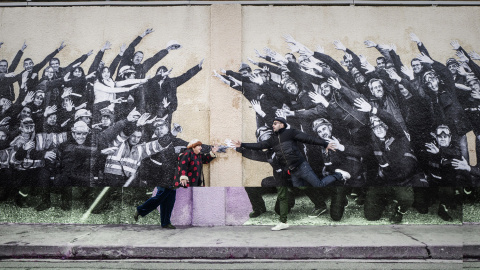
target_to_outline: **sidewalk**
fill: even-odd
[[[367,226],[293,226],[283,231],[271,231],[269,226],[180,227],[175,230],[163,229],[159,226],[119,225],[69,225],[47,224],[0,224],[0,258],[57,258],[80,259],[124,259],[128,258],[147,259],[172,259],[195,258],[220,259],[402,259],[441,259],[445,260],[480,259],[480,224],[448,225],[389,225]]]

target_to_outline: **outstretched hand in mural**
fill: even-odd
[[[452,165],[456,170],[460,170],[471,171],[471,167],[470,166],[464,157],[463,156],[461,160],[457,159],[452,159]]]
[[[480,54],[476,53],[478,52],[472,51],[469,53],[469,56],[474,60],[480,60]]]
[[[142,38],[151,33],[154,32],[153,28],[149,28],[145,30],[140,36],[141,38],[142,36]]]
[[[412,33],[414,32],[410,33],[410,37],[411,41],[415,42],[418,44],[416,45],[421,45],[422,42],[421,41],[418,36],[414,33]]]
[[[180,49],[182,47],[177,41],[173,40],[172,40],[167,43],[167,48],[166,48],[168,51]]]

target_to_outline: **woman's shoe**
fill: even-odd
[[[165,226],[162,226],[162,228],[171,229],[176,229],[176,227],[171,224],[169,224]]]

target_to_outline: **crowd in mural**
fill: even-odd
[[[39,187],[42,199],[36,210],[44,210],[50,207],[49,187],[86,187],[161,186],[170,187],[180,184],[179,180],[174,181],[178,155],[189,143],[175,136],[183,130],[180,125],[172,123],[172,115],[178,108],[177,88],[196,75],[202,68],[203,60],[178,77],[170,77],[171,68],[160,66],[154,73],[149,70],[172,51],[182,48],[180,44],[172,39],[167,46],[148,58],[143,52],[134,50],[145,36],[152,33],[154,29],[147,29],[127,46],[123,44],[112,63],[105,63],[102,58],[112,45],[107,41],[98,52],[87,71],[81,64],[93,53],[93,49],[65,66],[57,56],[66,45],[62,42],[60,46],[38,63],[23,55],[27,53],[27,43],[23,45],[11,62],[0,59],[0,181],[2,201],[12,195],[19,206],[25,206],[25,199],[31,186]],[[62,193],[62,208],[71,209],[71,188]],[[203,186],[201,171],[196,171],[197,181],[187,183],[193,186]],[[23,70],[17,68],[23,58]],[[17,95],[13,88],[17,85],[19,90]],[[204,147],[207,152],[211,147]],[[154,76],[147,76],[149,72]]]
[[[230,147],[234,148],[246,158],[270,163],[273,175],[262,181],[262,187],[276,187],[278,191],[278,210],[282,224],[286,224],[287,215],[294,203],[292,192],[306,194],[315,206],[313,217],[326,212],[325,193],[315,187],[329,187],[331,199],[330,213],[333,220],[341,220],[349,194],[355,194],[357,201],[363,205],[367,220],[379,220],[388,201],[396,201],[391,222],[401,222],[403,214],[413,205],[420,213],[427,213],[430,206],[438,201],[439,217],[451,222],[448,210],[455,207],[455,194],[467,194],[479,184],[480,167],[470,166],[466,133],[473,131],[479,146],[480,136],[480,67],[473,60],[480,60],[476,52],[467,53],[457,41],[450,42],[458,58],[436,59],[415,34],[410,37],[418,45],[419,55],[410,61],[411,69],[403,64],[395,46],[365,41],[366,48],[376,48],[382,56],[377,58],[374,66],[338,41],[334,42],[335,49],[345,52],[342,61],[336,61],[320,47],[314,52],[289,36],[284,37],[292,52],[282,55],[267,47],[264,54],[256,51],[257,57],[266,61],[258,62],[249,58],[255,69],[242,62],[238,72],[223,70],[213,75],[232,88],[241,92],[256,112],[257,143],[232,142]],[[120,187],[157,186],[163,188],[157,197],[164,196],[167,216],[162,218],[162,226],[168,226],[175,199],[169,188],[204,185],[201,166],[214,158],[218,148],[204,145],[201,160],[194,161],[200,150],[192,151],[201,144],[198,140],[189,142],[176,137],[183,127],[172,122],[172,114],[178,109],[177,88],[196,75],[202,68],[203,60],[178,77],[170,77],[171,69],[161,65],[154,73],[150,70],[171,52],[182,47],[175,41],[170,41],[165,47],[144,61],[144,53],[134,48],[154,29],[147,29],[127,46],[123,44],[111,64],[102,61],[104,54],[113,46],[107,41],[100,49],[86,72],[82,66],[93,50],[64,66],[57,56],[67,44],[62,44],[38,63],[23,55],[28,49],[25,42],[11,62],[0,59],[0,200],[6,200],[10,195],[18,206],[25,207],[25,199],[34,186],[41,198],[37,210],[50,208],[50,189],[54,187]],[[246,188],[254,210],[250,216],[255,217],[266,211],[261,188]],[[71,209],[72,188],[64,188],[62,192],[62,209]],[[136,220],[154,210],[153,203],[137,207]],[[186,149],[193,149],[188,154],[178,157]],[[23,71],[16,67],[23,62]]]
[[[343,60],[338,61],[329,56],[321,45],[314,52],[287,34],[284,38],[292,52],[283,55],[266,47],[263,54],[255,49],[256,56],[264,61],[249,60],[256,68],[242,62],[238,72],[222,69],[220,74],[214,71],[214,76],[241,93],[251,104],[256,113],[258,144],[233,143],[246,158],[267,162],[272,166],[274,179],[264,180],[265,186],[321,187],[327,184],[334,186],[330,211],[333,220],[341,220],[347,199],[346,195],[352,193],[363,196],[365,217],[370,220],[379,219],[386,204],[394,199],[396,209],[391,218],[391,222],[400,222],[404,213],[413,205],[421,213],[425,213],[438,196],[439,216],[445,220],[451,220],[448,210],[454,207],[455,193],[467,193],[479,183],[480,169],[468,164],[469,156],[466,133],[474,131],[478,147],[480,140],[480,86],[479,82],[480,68],[473,60],[480,60],[480,55],[474,52],[468,53],[455,41],[450,42],[458,58],[437,59],[413,32],[410,37],[418,46],[418,56],[410,60],[411,68],[404,64],[394,44],[377,44],[369,39],[364,42],[367,48],[376,48],[382,56],[376,58],[376,66],[371,65],[364,56],[358,55],[339,41],[332,42],[336,49],[344,52]],[[254,206],[253,217],[265,212],[260,189],[247,189]],[[281,220],[284,224],[289,209],[287,188],[278,188]],[[325,212],[325,203],[318,199],[314,189],[305,191],[315,204],[316,215]],[[275,229],[287,227],[282,225]]]

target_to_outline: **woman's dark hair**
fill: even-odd
[[[105,66],[99,70],[99,73],[97,77],[98,77],[99,82],[100,82],[105,85],[106,85],[105,83],[102,75],[104,70],[106,69],[109,70],[109,67]],[[111,74],[110,75],[111,77]]]
[[[70,74],[69,79],[71,79],[75,78],[73,74],[73,72],[76,72],[74,71],[79,70],[81,73],[81,77],[84,77],[85,75],[84,69],[83,68],[79,66],[80,67],[75,67],[71,73]]]
[[[159,74],[157,73],[161,70],[164,72],[168,71],[167,67],[163,66],[161,66],[156,70],[156,74]]]
[[[46,70],[50,68],[54,69],[50,66],[47,66],[44,70],[43,68],[42,77],[41,79],[44,80],[48,80],[48,77],[46,77]]]

